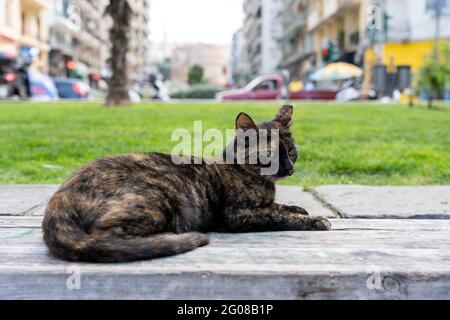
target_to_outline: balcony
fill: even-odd
[[[72,22],[68,19],[62,16],[54,16],[53,19],[51,26],[52,28],[65,34],[69,34],[73,36],[75,36],[80,30],[80,26],[77,25]]]
[[[101,8],[97,6],[94,6],[91,2],[84,0],[71,0],[72,4],[76,6],[82,11],[82,15],[84,16],[88,16],[95,20],[101,20],[103,16],[104,7]]]
[[[361,4],[361,0],[317,0],[313,8],[308,17],[308,29],[313,30],[337,16],[348,10],[355,9]]]
[[[305,36],[302,41],[293,45],[285,46],[283,52],[283,60],[280,66],[284,68],[305,59],[314,53],[314,50],[311,37]]]
[[[244,6],[244,12],[248,15],[257,15],[257,14],[261,7],[261,0],[246,0],[244,3],[243,8]]]
[[[306,15],[304,14],[298,14],[288,20],[288,23],[285,23],[283,27],[283,31],[281,36],[281,40],[289,40],[293,38],[291,37],[294,37],[298,30],[305,27],[307,22]]]
[[[37,10],[41,10],[50,9],[50,6],[49,1],[43,0],[21,0],[21,4],[22,8],[32,9]]]

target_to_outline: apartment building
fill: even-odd
[[[50,18],[50,46],[49,73],[54,76],[75,77],[87,79],[92,76],[97,77],[105,71],[108,54],[108,29],[110,22],[108,18],[103,16],[104,11],[108,3],[108,0],[52,0],[52,14]]]
[[[251,71],[255,74],[271,73],[276,71],[281,60],[282,56],[281,49],[278,42],[282,32],[283,4],[283,0],[244,0],[244,6],[245,22],[243,28],[244,37],[247,44],[247,53],[250,64]]]
[[[316,58],[312,40],[312,35],[307,29],[307,20],[309,12],[310,1],[302,0],[286,0],[284,4],[284,12],[282,25],[283,29],[282,35],[279,42],[282,50],[282,59],[279,66],[282,69],[288,70],[292,79],[301,79],[305,77],[305,73],[310,70],[315,65]]]
[[[244,34],[242,29],[240,29],[234,33],[232,41],[231,50],[231,60],[232,76],[232,80],[234,84],[242,86],[251,80],[252,74],[251,74],[249,62],[247,54],[247,45]]]
[[[109,76],[107,60],[110,56],[110,49],[109,29],[112,24],[111,19],[103,14],[110,0],[52,0],[52,11],[50,33],[50,74],[56,76],[79,77],[87,80],[98,79],[102,76]],[[130,48],[128,58],[130,80],[138,80],[149,64],[149,17],[150,11],[149,0],[129,0],[133,12],[131,26]]]
[[[435,14],[432,10],[435,0],[298,0],[286,0],[284,10],[283,35],[280,42],[283,52],[283,57],[280,67],[288,69],[294,77],[304,78],[308,73],[324,64],[335,61],[341,61],[357,64],[365,69],[365,80],[369,83],[372,79],[372,68],[378,65],[384,65],[388,72],[395,72],[399,68],[405,68],[411,71],[413,75],[419,71],[425,60],[426,56],[432,52],[435,41],[435,37],[438,29],[441,41],[450,40],[450,0],[440,1],[443,6],[441,14],[440,25],[437,29]]]
[[[431,8],[432,1],[426,0],[417,0],[413,1],[405,0],[382,0],[376,1],[366,0],[367,4],[373,6],[382,12],[386,19],[379,29],[369,30],[367,36],[367,44],[364,57],[366,73],[366,77],[370,79],[372,67],[378,64],[386,65],[390,69],[395,69],[400,66],[409,66],[413,74],[418,72],[424,62],[426,57],[432,52],[435,42],[437,27],[434,11]],[[440,21],[439,31],[439,35],[442,41],[446,41],[450,40],[450,1],[447,0],[444,4]],[[365,24],[370,23],[367,15],[363,17]]]
[[[310,2],[310,12],[308,16],[307,27],[308,31],[312,34],[312,39],[316,57],[316,64],[319,65],[336,60],[357,64],[361,64],[362,60],[357,58],[357,52],[361,43],[361,34],[365,27],[363,24],[362,16],[366,15],[366,7],[363,6],[361,0],[316,0]]]
[[[204,71],[204,79],[214,86],[221,87],[228,85],[231,76],[230,53],[230,46],[198,43],[194,44],[183,44],[174,48],[171,59],[172,65],[171,81],[174,86],[181,89],[188,87],[188,76],[189,70],[192,66],[197,65],[201,66]]]
[[[15,54],[22,52],[26,53],[32,48],[40,49],[38,55],[35,59],[33,66],[44,72],[47,71],[49,47],[47,43],[48,35],[48,31],[47,20],[45,19],[46,11],[50,8],[49,1],[43,0],[0,0],[0,51]]]
[[[128,67],[130,74],[132,80],[138,81],[143,74],[148,74],[150,71],[151,60],[150,62],[150,32],[149,28],[150,20],[150,0],[130,0],[130,4],[132,5],[133,15],[133,19],[131,23],[131,29],[130,48],[128,56]]]

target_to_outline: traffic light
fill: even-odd
[[[330,60],[330,53],[329,48],[324,48],[322,51],[323,61],[325,62],[329,62]]]
[[[340,56],[340,52],[339,48],[337,44],[331,41],[330,41],[326,47],[322,49],[322,55],[324,63],[335,62],[333,61],[338,61]]]

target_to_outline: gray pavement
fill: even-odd
[[[372,187],[352,185],[346,186],[324,186],[318,187],[313,190],[314,195],[324,203],[330,207],[342,217],[349,218],[362,218],[366,219],[370,218],[381,219],[385,218],[404,219],[450,219],[450,186],[407,187]]]
[[[321,215],[331,218],[333,230],[329,232],[293,232],[230,234],[211,234],[211,245],[182,255],[142,262],[108,265],[67,263],[51,257],[43,243],[40,226],[45,205],[57,186],[41,185],[14,186],[0,186],[0,299],[87,299],[96,298],[128,299],[176,298],[189,299],[205,298],[250,299],[392,299],[450,299],[450,187],[374,187],[352,186],[322,186],[307,192],[298,187],[280,186],[277,191],[277,201],[284,204],[304,206],[312,215]],[[75,286],[73,280],[79,276],[80,287]]]

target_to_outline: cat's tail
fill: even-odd
[[[116,262],[123,262],[149,259],[159,257],[173,255],[193,250],[198,247],[203,246],[209,243],[209,239],[208,235],[195,232],[180,234],[166,233],[156,234],[148,237],[122,238],[111,238],[95,237],[90,235],[77,225],[71,221],[58,219],[46,216],[43,223],[44,241],[53,255],[62,259],[72,261],[105,263]]]

